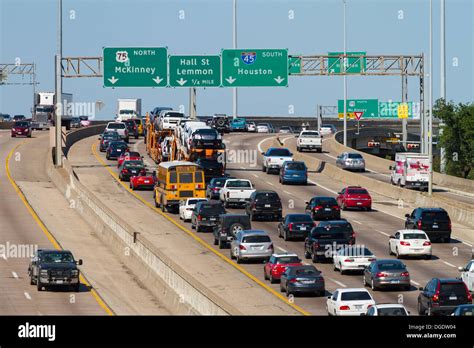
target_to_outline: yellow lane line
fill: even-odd
[[[92,145],[92,151],[97,160],[103,165],[113,178],[119,182],[125,189],[137,199],[151,209],[158,213],[187,234],[210,251],[245,275],[269,292],[290,306],[297,311],[304,315],[311,315],[311,314],[299,306],[291,302],[289,302],[287,298],[273,289],[269,286],[247,271],[242,267],[215,249],[209,244],[193,232],[179,224],[152,204],[132,190],[123,182],[119,178],[117,174],[112,171],[107,163],[101,158],[97,152],[97,146],[98,142],[94,142]]]
[[[26,142],[25,140],[14,147],[7,156],[5,164],[5,168],[8,179],[10,183],[21,200],[34,220],[57,251],[63,249],[55,238],[50,232],[41,220],[29,203],[21,190],[14,180],[11,175],[10,168],[10,160],[13,154],[20,146]],[[90,285],[81,272],[80,275],[80,281],[90,288],[90,292],[91,294],[99,305],[109,315],[114,315],[113,311],[110,309],[98,294]]]

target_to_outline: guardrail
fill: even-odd
[[[205,315],[238,315],[243,314],[224,300],[208,289],[195,278],[170,259],[146,239],[139,234],[135,234],[133,228],[124,221],[98,199],[77,178],[67,158],[63,159],[63,168],[54,168],[52,156],[48,156],[48,173],[52,181],[69,201],[73,200],[82,216],[94,229],[102,240],[106,243],[118,254],[123,255],[124,250],[129,250],[130,256],[127,257],[127,265],[135,274],[139,274],[144,277],[147,288],[158,297],[163,297],[163,292],[158,290],[157,284],[166,286],[167,292],[174,294],[173,301],[186,306],[194,313]],[[67,135],[66,148],[68,150],[76,142],[87,137],[99,134],[105,126],[100,125],[80,129]]]

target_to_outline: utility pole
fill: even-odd
[[[429,19],[430,27],[430,31],[429,38],[430,36],[429,53],[430,56],[429,61],[430,61],[429,68],[429,103],[428,136],[428,144],[429,166],[429,172],[428,193],[431,197],[432,194],[433,178],[433,159],[432,142],[433,120],[433,116],[432,112],[433,108],[433,97],[432,93],[433,85],[432,73],[433,71],[432,67],[433,63],[433,48],[432,25],[432,0],[430,0],[430,21]]]
[[[440,38],[440,96],[446,102],[446,65],[445,57],[446,59],[445,38],[445,0],[441,0],[441,12],[440,25],[441,29]],[[446,173],[446,166],[445,149],[442,147],[440,147],[440,172],[444,174]],[[443,129],[444,124],[441,120],[439,126],[439,137],[441,137]]]
[[[408,86],[407,75],[403,73],[405,72],[405,68],[402,60],[402,87],[401,85],[402,90],[402,94],[401,98],[402,103],[406,103],[408,98],[407,87]],[[402,118],[402,143],[404,147],[406,147],[407,141],[407,118]]]
[[[189,115],[190,119],[196,119],[196,89],[195,87],[191,87],[189,90]]]
[[[62,167],[62,128],[61,119],[63,111],[62,108],[62,69],[61,65],[62,55],[62,0],[58,0],[58,4],[57,43],[57,52],[55,65],[56,69],[56,79],[55,94],[56,98],[55,119],[55,163],[56,167]]]
[[[236,49],[237,47],[237,0],[233,0],[233,48]],[[238,115],[238,100],[237,89],[235,86],[232,91],[233,91],[233,118],[235,119]]]
[[[346,54],[346,0],[343,0],[343,22],[344,20],[343,29],[344,42],[343,44],[344,52],[343,61],[344,77],[343,75],[344,83],[344,116],[344,120],[343,118],[344,123],[343,138],[343,142],[344,146],[347,146],[347,91],[347,85],[346,64],[346,59],[347,61]]]

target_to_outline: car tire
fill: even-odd
[[[73,286],[73,290],[76,292],[80,292],[80,283],[78,283]]]
[[[264,268],[264,280],[269,280],[269,278],[265,270],[265,266]]]
[[[297,146],[297,152],[301,152],[301,148]]]
[[[426,312],[423,307],[420,301],[418,301],[418,314],[421,316],[426,314]]]
[[[217,245],[218,245],[218,239],[214,238],[214,243],[212,244]]]
[[[229,230],[235,236],[236,233],[242,230],[244,230],[244,226],[242,224],[238,223],[233,223],[235,224],[230,225]]]
[[[30,276],[30,285],[35,285],[36,283],[33,277],[34,276]]]
[[[262,167],[262,172],[266,172],[266,168],[263,164]]]
[[[372,291],[377,291],[377,287],[376,287],[373,279],[371,279],[371,284],[370,284]]]
[[[236,256],[236,260],[237,264],[241,264],[242,263],[242,259],[238,256]]]
[[[270,174],[270,168],[266,167],[266,172],[265,170],[266,174]]]
[[[310,259],[311,258],[311,254],[306,250],[305,249],[304,254],[305,259]]]
[[[219,239],[218,244],[219,249],[224,249],[225,245],[225,241],[224,243],[221,239],[220,241]]]
[[[363,286],[366,287],[368,286],[368,284],[366,280],[365,275],[363,275]]]
[[[284,241],[288,241],[289,240],[286,230],[285,230],[283,234],[283,237]]]
[[[367,206],[366,211],[370,212],[372,209],[372,207],[368,207]]]
[[[280,284],[280,292],[282,292],[282,293],[286,291],[287,290],[283,289],[283,287],[281,283]]]
[[[313,263],[315,263],[319,261],[319,260],[316,254],[312,253],[314,254],[311,254],[311,258]]]
[[[197,232],[201,232],[202,230],[198,224],[197,223],[195,227],[196,231]]]
[[[235,258],[234,254],[233,256],[232,247],[229,251],[229,255],[231,260],[234,260]]]
[[[396,248],[396,252],[395,255],[397,259],[400,259],[401,257],[399,253],[398,248]]]
[[[345,211],[347,208],[345,204],[346,203],[341,203],[341,210]]]
[[[44,286],[39,280],[39,278],[36,283],[37,287],[38,292],[39,291],[42,291],[43,290],[43,286]]]
[[[343,275],[346,273],[344,269],[343,271],[342,265],[340,263],[339,268],[340,274]]]
[[[271,284],[275,284],[277,281],[278,280],[274,279],[272,275],[270,273],[269,279]]]

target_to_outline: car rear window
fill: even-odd
[[[290,156],[291,153],[290,152],[288,149],[270,149],[267,155],[270,156]]]
[[[266,192],[264,193],[260,193],[256,194],[256,200],[263,201],[272,201],[270,202],[280,201],[280,199],[277,193],[273,192]]]
[[[458,282],[460,283],[441,283],[440,288],[440,293],[442,293],[447,295],[454,294],[459,297],[466,297],[467,293],[466,294],[466,289],[464,283]]]
[[[315,202],[316,204],[321,205],[332,205],[336,206],[337,205],[337,201],[333,198],[329,197],[325,198],[317,198]]]
[[[448,221],[449,219],[449,217],[447,213],[445,212],[423,212],[422,215],[422,219],[427,222],[436,220],[439,221]]]
[[[348,246],[343,249],[342,249],[340,253],[345,256],[373,256],[373,254],[369,249],[365,248],[362,247],[358,245],[353,245],[355,246]]]
[[[126,161],[124,164],[125,169],[126,168],[137,167],[143,167],[143,162],[139,161]]]
[[[244,236],[242,240],[242,243],[270,243],[271,241],[270,237],[265,235],[256,235],[252,236]]]
[[[15,122],[14,127],[28,127],[28,122]]]
[[[218,136],[218,134],[217,130],[213,129],[204,129],[200,128],[202,129],[197,129],[195,132],[195,134],[208,134]]]
[[[190,199],[189,201],[188,199],[188,204],[191,205],[191,204],[195,204],[201,201],[205,201],[202,199]]]
[[[368,292],[364,291],[355,291],[351,292],[343,292],[341,295],[341,300],[344,301],[354,301],[371,300],[371,298]]]
[[[299,276],[307,276],[318,275],[322,272],[320,272],[314,269],[310,269],[306,268],[307,269],[297,269],[295,272],[296,275]]]
[[[368,191],[365,189],[348,189],[348,194],[361,194],[368,195]]]
[[[282,256],[277,258],[277,263],[280,264],[297,263],[298,263],[302,261],[296,256]]]
[[[311,223],[313,222],[312,217],[306,214],[300,214],[298,215],[290,215],[288,219],[289,222],[306,222]]]
[[[122,123],[112,123],[107,126],[108,129],[125,129],[126,125]]]
[[[325,234],[330,233],[336,233],[351,234],[353,231],[352,226],[348,223],[343,225],[342,224],[321,226],[316,230],[318,231],[316,232]]]
[[[238,180],[236,181],[229,181],[227,187],[232,188],[250,188],[251,186],[249,182],[248,181]]]
[[[300,136],[301,138],[318,137],[320,136],[318,132],[303,132]]]
[[[403,308],[399,307],[385,307],[383,308],[378,308],[378,315],[381,316],[407,316],[407,314],[406,312]]]
[[[317,233],[313,236],[316,238],[321,240],[330,239],[346,239],[350,236],[346,233]]]
[[[403,238],[406,239],[427,239],[426,236],[426,235],[418,233],[405,233],[404,235],[403,233]]]
[[[385,262],[381,263],[378,263],[378,269],[382,271],[397,270],[402,270],[406,269],[406,267],[403,263],[399,262]]]
[[[363,159],[363,158],[360,154],[354,153],[349,153],[348,156],[348,158],[353,159]]]
[[[219,204],[213,204],[211,205],[202,205],[200,211],[201,213],[208,214],[217,215],[224,214],[225,212],[225,210],[223,206]]]
[[[140,157],[140,153],[138,152],[130,152],[129,151],[128,156],[133,157]]]
[[[302,163],[295,162],[291,162],[286,164],[286,169],[291,170],[298,170],[302,171],[305,170],[305,165]]]

